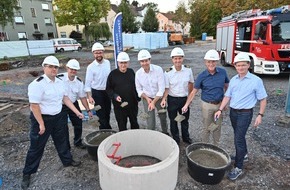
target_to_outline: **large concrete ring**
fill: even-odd
[[[176,186],[178,173],[179,152],[179,148],[175,141],[170,137],[162,133],[156,131],[143,129],[139,129],[135,130],[130,130],[119,132],[108,137],[101,143],[98,149],[98,157],[99,179],[102,190],[114,190],[112,189],[125,190],[174,190]],[[116,160],[108,158],[107,155],[111,155],[115,148],[114,143],[121,143],[121,145],[114,156],[120,156],[123,158],[136,155],[136,156],[141,155],[153,157],[162,160],[155,164],[147,166],[127,168],[118,166],[119,165],[114,164]]]

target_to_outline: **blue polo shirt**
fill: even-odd
[[[218,67],[216,67],[216,71],[213,75],[208,72],[208,70],[205,70],[199,74],[194,84],[194,88],[202,90],[201,95],[201,99],[206,102],[217,102],[222,100],[224,96],[224,87],[225,83],[229,83],[229,79],[225,70],[225,69]]]
[[[245,77],[241,79],[238,75],[235,75],[230,81],[229,86],[225,94],[225,96],[230,97],[230,107],[236,109],[250,109],[254,107],[257,101],[257,100],[261,100],[267,97],[267,94],[265,89],[263,83],[262,79],[261,79],[255,75],[249,72],[248,72]]]

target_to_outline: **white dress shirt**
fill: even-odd
[[[150,69],[148,73],[146,73],[142,67],[136,72],[135,80],[136,88],[138,95],[140,98],[143,93],[147,95],[148,97],[153,98],[156,96],[163,96],[165,89],[165,83],[163,71],[161,67],[153,64],[150,64]]]
[[[74,80],[71,81],[68,77],[68,73],[66,72],[67,73],[62,73],[58,75],[63,81],[66,87],[67,92],[68,96],[72,103],[73,103],[79,99],[80,98],[86,97],[86,94],[84,90],[84,85],[82,81],[76,76],[75,76]]]
[[[184,97],[188,96],[188,84],[190,83],[194,83],[193,73],[192,72],[191,68],[187,68],[182,65],[182,66],[180,71],[177,71],[173,65],[170,70],[171,71],[166,72],[165,70],[165,88],[168,88],[169,90],[168,94],[173,97]]]
[[[62,103],[63,97],[67,95],[66,93],[65,86],[62,80],[56,77],[54,82],[50,80],[45,74],[31,82],[28,87],[28,92],[29,102],[39,104],[41,112],[41,114],[54,115],[55,115],[61,112],[62,107]]]
[[[95,60],[88,66],[86,71],[85,88],[85,92],[89,92],[92,90],[90,89],[101,90],[105,90],[106,88],[106,84],[108,76],[111,70],[110,63],[108,60],[104,59],[103,60],[101,64],[99,63]]]

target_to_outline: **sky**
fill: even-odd
[[[159,11],[162,12],[175,11],[177,7],[179,1],[182,1],[180,0],[136,0],[139,2],[139,6],[146,3],[152,2],[158,4]],[[110,0],[112,4],[118,4],[122,1],[120,0]],[[130,2],[131,4],[133,0],[130,0]]]

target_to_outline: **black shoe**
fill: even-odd
[[[69,164],[63,166],[66,167],[70,167],[68,166],[77,167],[82,163],[80,161],[76,161],[72,160],[73,161]]]
[[[23,177],[21,184],[21,188],[25,190],[29,187],[30,183],[30,174],[24,174]]]
[[[81,144],[76,144],[75,147],[81,149],[85,149],[86,147],[84,144],[80,143]]]
[[[190,139],[188,139],[182,141],[188,144],[192,144],[192,139],[188,138]]]

